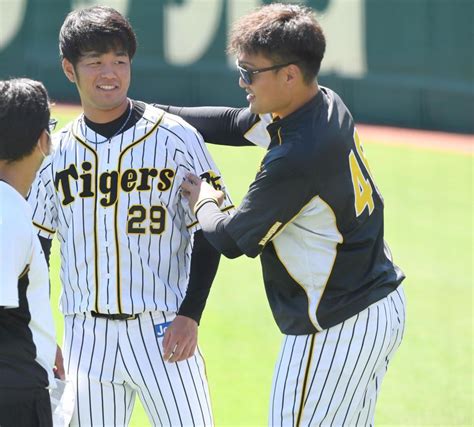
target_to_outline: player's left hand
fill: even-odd
[[[216,200],[216,201],[219,206],[223,203],[225,196],[223,192],[219,190],[217,190],[199,177],[191,173],[187,173],[185,179],[181,185],[182,193],[184,197],[188,200],[190,208],[194,211],[195,204],[202,200],[208,198]]]
[[[65,371],[63,361],[62,351],[59,345],[57,345],[55,360],[55,365],[53,369],[55,378],[62,379],[60,380],[65,380]]]
[[[170,326],[166,330],[163,341],[163,353],[164,360],[171,363],[185,360],[194,355],[197,344],[198,326],[197,322],[189,317],[178,315],[172,322]]]

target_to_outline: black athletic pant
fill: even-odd
[[[0,427],[53,427],[50,398],[48,390],[44,389],[28,389],[0,388]]]

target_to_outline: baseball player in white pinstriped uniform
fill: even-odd
[[[183,120],[145,103],[129,100],[130,66],[136,44],[133,31],[126,20],[112,8],[93,7],[69,13],[61,29],[60,42],[64,73],[78,88],[84,113],[55,136],[55,151],[41,168],[29,198],[34,211],[33,218],[47,253],[49,240],[56,233],[60,242],[62,295],[61,308],[65,316],[64,360],[67,374],[76,387],[76,405],[72,425],[128,425],[137,392],[153,425],[213,425],[210,399],[203,358],[196,348],[198,324],[220,256],[197,231],[193,236],[197,223],[179,189],[185,174],[190,171],[205,177],[218,188],[223,188],[218,172],[199,134]],[[225,212],[233,206],[227,196],[222,208]]]

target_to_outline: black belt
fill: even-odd
[[[117,313],[114,314],[100,313],[93,311],[91,311],[92,318],[93,317],[100,318],[104,318],[112,320],[122,320],[120,321],[127,320],[133,320],[137,319],[138,315],[138,314]]]

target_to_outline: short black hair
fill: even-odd
[[[136,52],[137,43],[135,34],[128,20],[113,8],[101,6],[91,7],[72,11],[67,16],[61,28],[59,36],[59,47],[61,59],[68,59],[74,66],[85,53],[90,52],[106,53],[113,50],[118,51],[122,50],[127,53],[131,60]]]
[[[296,63],[301,70],[306,83],[312,82],[318,74],[325,51],[326,45],[325,37],[313,10],[307,7],[294,4],[275,3],[266,5],[238,19],[231,29],[227,51],[235,56],[242,53],[251,54],[261,54],[276,63]]]
[[[48,130],[50,115],[50,106],[48,94],[43,84],[37,81],[25,78],[19,78],[2,81],[0,81],[0,160],[17,161],[30,154],[36,145],[40,137],[43,130]]]

